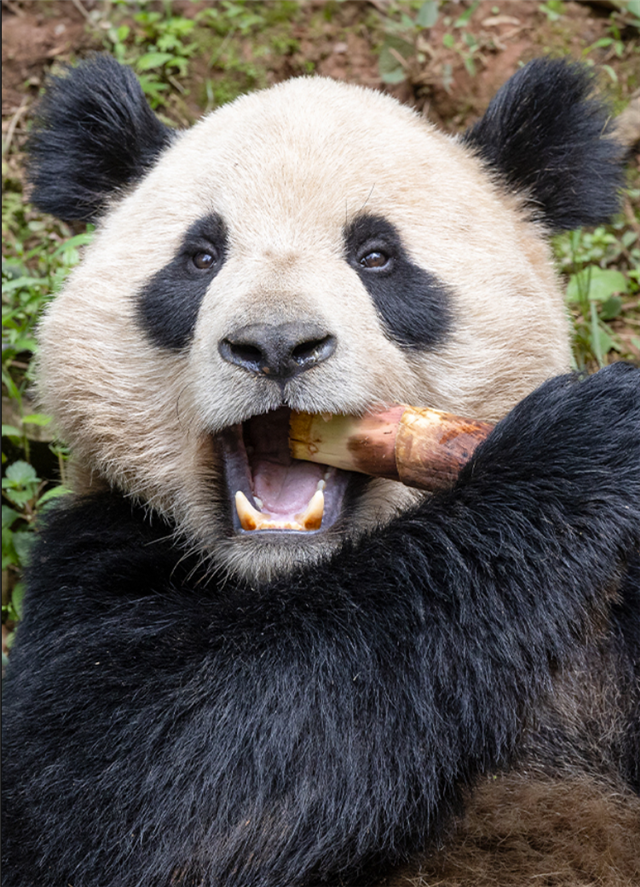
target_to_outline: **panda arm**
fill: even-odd
[[[410,516],[404,516],[359,546],[343,562],[347,574],[343,586],[367,589],[361,596],[369,600],[401,585],[414,589],[413,619],[429,636],[439,694],[461,704],[456,723],[473,741],[478,760],[497,762],[517,735],[524,715],[549,688],[555,671],[570,660],[576,648],[607,621],[622,584],[631,582],[640,549],[640,370],[619,363],[583,381],[571,376],[552,379],[518,405],[496,428],[464,469],[454,489],[432,497]]]
[[[193,865],[228,884],[250,883],[259,868],[264,885],[307,883],[318,870],[337,883],[339,872],[379,868],[422,848],[458,808],[461,787],[473,785],[480,773],[513,762],[523,727],[552,687],[554,673],[609,615],[610,604],[640,538],[640,372],[620,365],[581,382],[554,379],[525,400],[497,427],[449,492],[438,495],[327,562],[258,590],[205,578],[171,540],[171,528],[121,500],[102,497],[59,510],[39,541],[6,689],[5,786],[8,872],[33,875],[34,884],[49,869],[56,884],[83,870],[85,883],[139,883],[143,873],[171,872],[191,854]],[[138,843],[140,833],[163,835],[162,842]],[[241,832],[229,831],[229,822],[247,823]],[[200,792],[174,791],[197,784]]]

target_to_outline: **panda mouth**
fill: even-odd
[[[220,436],[224,458],[226,479],[234,528],[237,533],[264,533],[281,532],[313,534],[327,529],[334,524],[341,512],[345,492],[351,473],[331,467],[293,459],[289,451],[289,423],[291,412],[288,408],[279,408],[224,430]]]

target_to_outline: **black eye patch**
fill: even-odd
[[[190,226],[175,256],[145,284],[138,294],[138,304],[137,317],[139,325],[154,344],[172,350],[179,350],[189,345],[195,327],[201,302],[211,282],[223,265],[227,250],[227,234],[223,220],[219,215],[212,213],[198,220]]]
[[[401,344],[413,349],[431,348],[443,341],[452,324],[451,290],[438,276],[412,263],[403,246],[398,232],[390,222],[379,216],[363,215],[355,219],[344,231],[346,259],[357,273],[370,295],[389,334]]]

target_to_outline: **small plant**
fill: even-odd
[[[46,481],[42,481],[36,474],[34,467],[27,462],[20,459],[8,466],[2,479],[2,571],[13,571],[15,575],[21,575],[28,562],[30,549],[34,539],[35,520],[48,502],[68,492],[66,487],[61,484],[45,490]],[[20,618],[20,604],[22,600],[22,584],[18,582],[13,585],[12,594],[2,604],[3,621],[9,619],[15,622]],[[2,432],[3,436],[12,437],[11,429],[7,430],[3,427]]]
[[[188,40],[197,23],[192,19],[180,16],[164,16],[161,12],[144,10],[133,16],[134,26],[105,22],[108,26],[104,40],[105,46],[121,63],[130,64],[136,71],[143,90],[151,106],[156,109],[165,103],[165,94],[172,86],[179,91],[186,91],[175,77],[184,78],[188,75],[189,61],[198,48],[197,42]]]
[[[539,6],[540,11],[545,14],[550,22],[554,22],[559,20],[565,12],[565,5],[563,0],[546,0],[548,2],[540,3]]]
[[[69,271],[79,260],[79,249],[91,239],[91,231],[86,231],[74,236],[68,226],[35,212],[20,200],[19,188],[6,167],[5,172],[5,201],[3,207],[3,233],[6,257],[2,265],[3,288],[2,307],[2,358],[3,412],[9,420],[2,427],[3,446],[2,513],[3,624],[12,627],[20,616],[22,585],[19,580],[26,563],[33,538],[36,517],[50,500],[67,491],[64,485],[66,452],[64,447],[51,444],[51,477],[57,463],[62,484],[40,479],[33,465],[33,442],[50,423],[50,417],[33,410],[29,389],[32,383],[32,357],[36,353],[35,326],[46,303],[60,288]]]
[[[594,363],[599,367],[605,366],[613,352],[627,359],[638,358],[626,346],[615,329],[615,322],[624,319],[627,325],[640,327],[640,245],[636,232],[621,219],[610,226],[600,226],[591,231],[579,230],[555,238],[555,253],[561,269],[567,276],[566,300],[574,323],[574,355],[577,368],[582,370]],[[632,336],[628,341],[631,346],[640,352],[640,338]]]
[[[379,71],[382,81],[391,85],[399,83],[410,77],[412,69],[423,64],[426,60],[419,38],[423,30],[431,28],[436,24],[439,14],[439,0],[426,0],[417,9],[415,15],[411,15],[413,10],[397,4],[392,4],[386,14],[384,25],[385,36],[379,51]]]

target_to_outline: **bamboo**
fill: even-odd
[[[290,418],[290,454],[295,458],[379,477],[390,478],[423,490],[434,491],[451,485],[476,448],[487,436],[494,426],[489,423],[462,418],[450,413],[429,409],[397,405],[384,410],[365,414],[362,418],[341,415],[329,416],[293,412]]]

